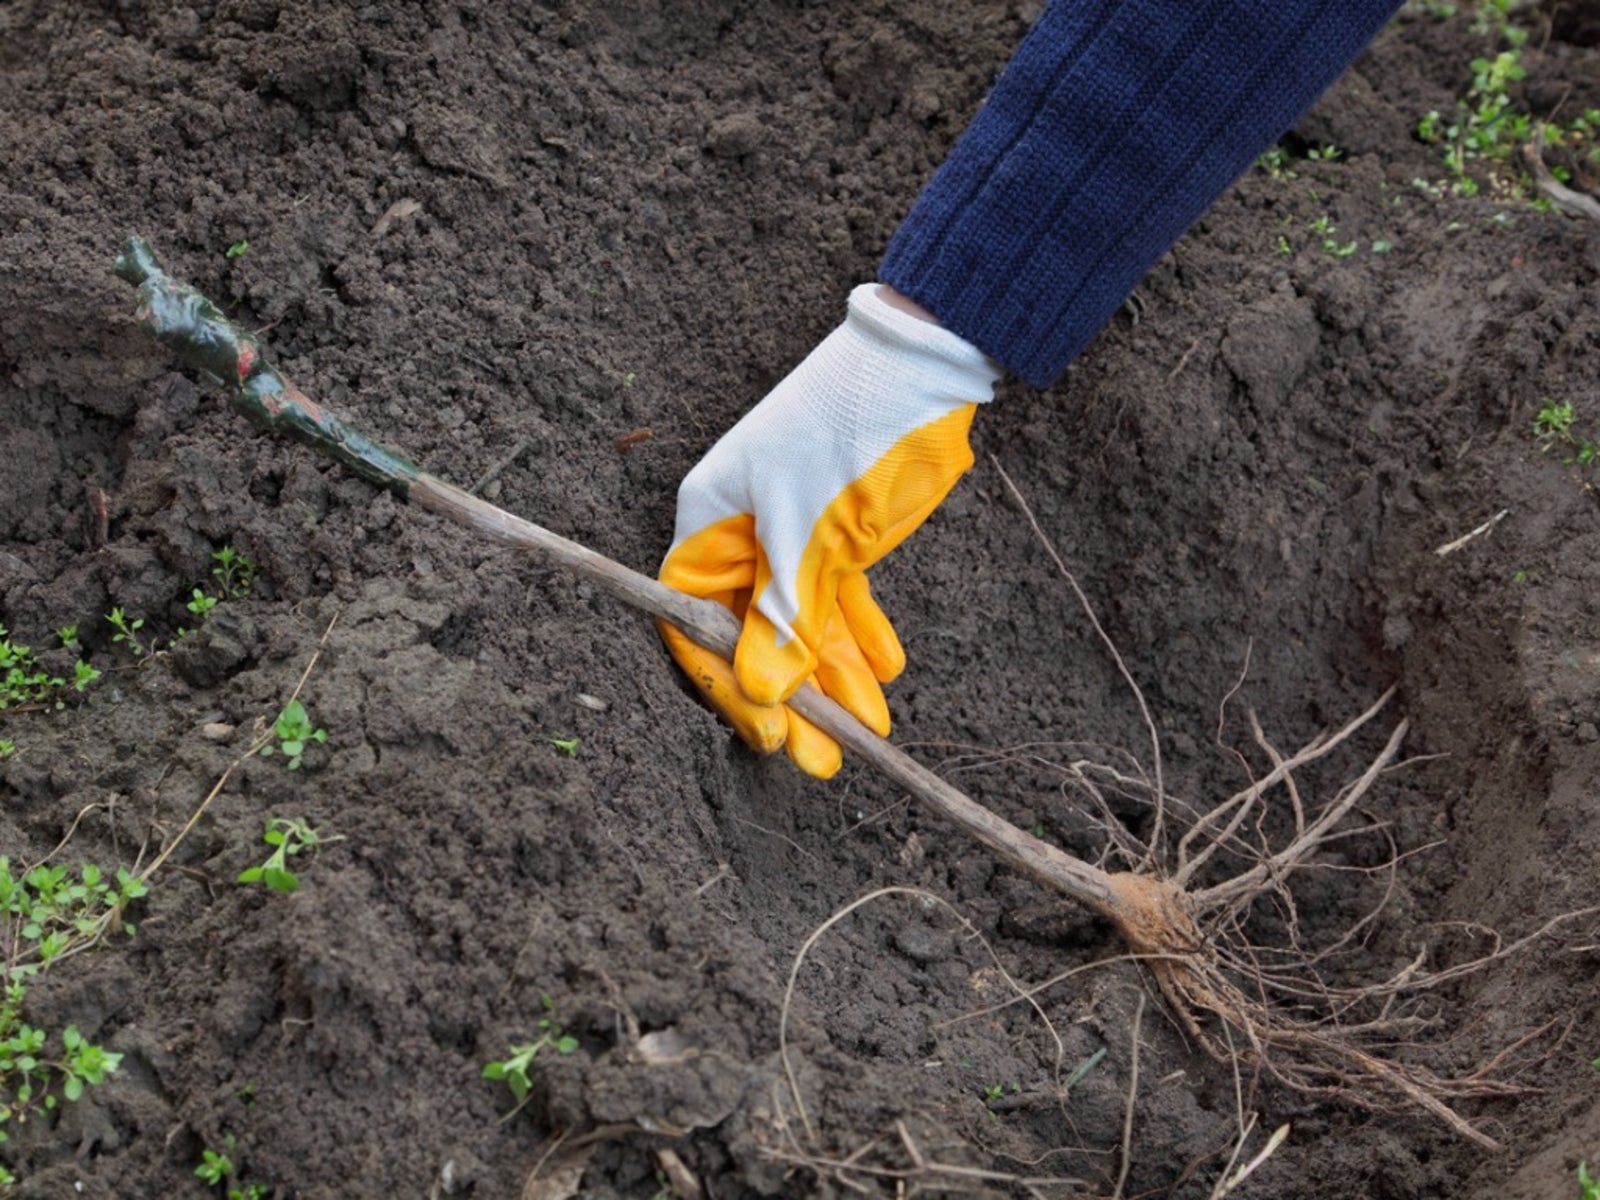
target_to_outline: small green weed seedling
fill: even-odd
[[[250,242],[246,239],[242,239],[229,245],[225,252],[225,257],[230,260],[235,260],[243,257],[250,249]]]
[[[39,663],[30,646],[11,640],[7,630],[0,625],[0,711],[17,708],[65,708],[63,694],[68,686],[67,680],[52,674]],[[73,689],[81,693],[102,673],[80,658],[74,665]],[[57,633],[77,634],[75,628],[70,626]]]
[[[1513,0],[1480,0],[1470,31],[1477,35],[1493,34],[1502,37],[1515,47],[1519,47],[1526,43],[1529,33],[1510,24]]]
[[[548,993],[541,997],[547,1015],[538,1021],[539,1036],[531,1043],[510,1046],[507,1059],[486,1064],[482,1071],[482,1078],[504,1081],[519,1106],[524,1103],[532,1088],[529,1071],[540,1051],[549,1048],[562,1055],[574,1054],[579,1046],[577,1039],[566,1032],[558,1020],[553,999]]]
[[[140,632],[146,622],[141,618],[130,618],[121,607],[114,607],[105,619],[118,631],[113,635],[113,644],[123,644],[133,654],[136,659],[145,660],[156,654],[157,648],[154,638],[148,639]]]
[[[196,586],[192,591],[191,599],[187,601],[185,607],[191,614],[203,620],[219,602],[219,597],[209,595],[200,588]]]
[[[240,1181],[231,1156],[236,1151],[236,1138],[232,1132],[224,1132],[225,1151],[219,1152],[206,1147],[202,1151],[202,1161],[192,1172],[209,1187],[218,1187],[226,1185],[225,1200],[266,1200],[272,1190],[262,1184],[246,1184]]]
[[[309,743],[326,743],[328,735],[326,729],[314,727],[303,704],[297,700],[291,700],[274,723],[273,733],[276,743],[263,746],[259,752],[262,757],[270,757],[278,752],[285,756],[287,768],[292,771],[300,769],[303,755]]]
[[[1320,246],[1323,251],[1337,258],[1347,258],[1354,255],[1358,247],[1358,241],[1353,239],[1341,244],[1337,237],[1338,230],[1329,215],[1324,214],[1310,222],[1309,228],[1320,237]]]
[[[48,1034],[21,1021],[20,1008],[25,991],[20,985],[12,985],[0,1005],[0,1141],[4,1140],[6,1123],[24,1123],[31,1115],[54,1110],[61,1099],[72,1103],[81,1098],[86,1087],[102,1084],[108,1074],[118,1069],[122,1056],[87,1041],[76,1027],[69,1024],[62,1033],[62,1051],[59,1057],[47,1057]]]
[[[50,699],[65,684],[65,680],[50,675],[37,661],[30,646],[12,641],[4,627],[0,625],[0,710],[42,703]]]
[[[14,742],[6,739],[0,739],[0,761],[10,758],[16,753],[16,747]]]
[[[240,599],[249,593],[256,568],[253,561],[230,545],[226,545],[211,555],[215,563],[211,572],[220,589],[219,599]]]
[[[275,891],[291,893],[299,889],[301,880],[288,866],[288,859],[310,849],[313,858],[324,845],[344,840],[342,836],[325,834],[302,818],[272,818],[263,834],[263,840],[274,851],[262,865],[244,870],[236,881],[246,884],[260,882]]]
[[[1265,151],[1256,159],[1255,166],[1270,178],[1278,181],[1296,178],[1296,173],[1290,167],[1291,157],[1288,151],[1281,147],[1275,146]]]
[[[190,598],[184,606],[190,614],[202,623],[219,602],[218,598],[208,594],[198,587],[194,587]],[[190,636],[195,632],[194,628],[180,626],[176,632],[176,638],[180,640]]]
[[[210,570],[218,588],[214,593],[199,585],[190,588],[184,607],[197,623],[194,628],[180,626],[176,631],[176,640],[190,636],[221,602],[241,598],[249,593],[256,567],[250,559],[228,544],[211,555],[215,564]],[[170,642],[164,649],[156,637],[143,632],[145,621],[141,618],[132,618],[122,607],[117,607],[105,618],[116,630],[112,642],[125,645],[135,658],[144,661],[162,654],[171,648]],[[65,644],[67,632],[76,635],[76,627],[69,626],[58,632]]]
[[[1586,1161],[1581,1161],[1578,1170],[1578,1180],[1580,1188],[1579,1200],[1600,1200],[1600,1178],[1593,1177],[1589,1174]]]
[[[7,1126],[55,1109],[61,1101],[73,1102],[119,1067],[120,1056],[86,1040],[74,1025],[62,1031],[59,1052],[51,1052],[49,1031],[24,1022],[22,1015],[29,980],[77,950],[85,949],[117,923],[131,934],[134,926],[124,920],[126,905],[148,892],[143,880],[121,867],[112,878],[93,864],[83,864],[74,877],[67,867],[41,864],[15,875],[8,857],[0,856],[0,967],[3,971],[3,996],[0,1000],[0,1144],[6,1140]],[[0,1166],[0,1185],[16,1182]]]
[[[255,565],[249,558],[229,545],[211,554],[215,564],[210,570],[218,590],[212,594],[199,586],[192,587],[190,597],[185,603],[185,609],[202,623],[222,601],[239,599],[248,594],[253,580]],[[177,635],[180,639],[194,633],[193,629],[180,628]]]
[[[1563,455],[1563,465],[1591,466],[1600,460],[1600,449],[1595,442],[1580,435],[1576,428],[1578,418],[1574,404],[1570,401],[1562,403],[1546,402],[1534,419],[1533,428],[1534,437],[1544,453],[1558,448]]]
[[[9,857],[0,856],[0,944],[8,981],[28,977],[119,924],[130,937],[136,928],[124,919],[129,904],[149,893],[145,881],[122,866],[111,877],[91,862],[80,865],[75,879],[67,866],[37,865],[19,876],[13,873]]]
[[[1510,10],[1502,0],[1490,0],[1479,7],[1473,32],[1494,35],[1509,46],[1490,57],[1479,57],[1471,61],[1472,83],[1450,117],[1431,110],[1419,120],[1415,132],[1421,141],[1441,147],[1454,194],[1468,198],[1480,194],[1480,182],[1466,173],[1471,161],[1504,162],[1514,159],[1520,148],[1542,139],[1543,144],[1600,162],[1595,136],[1600,111],[1588,110],[1564,123],[1537,120],[1529,113],[1516,111],[1509,93],[1510,87],[1527,76],[1520,55],[1529,33],[1508,23]],[[1528,174],[1514,169],[1509,177],[1491,174],[1490,181],[1503,198],[1529,201],[1535,209],[1549,210],[1550,200],[1537,194]],[[1572,171],[1558,162],[1549,169],[1558,179],[1571,177]]]
[[[218,1186],[225,1182],[233,1173],[233,1164],[228,1154],[215,1151],[206,1147],[202,1152],[202,1162],[194,1169],[194,1174],[209,1186]],[[231,1150],[233,1139],[231,1133],[226,1139]]]
[[[547,739],[553,747],[570,758],[576,757],[580,741],[579,737],[563,737],[555,734]]]
[[[1472,61],[1473,82],[1466,96],[1458,101],[1454,119],[1447,119],[1434,109],[1420,119],[1416,133],[1421,141],[1442,146],[1446,170],[1454,180],[1453,189],[1460,196],[1476,196],[1480,185],[1466,173],[1467,163],[1474,159],[1509,160],[1517,146],[1531,140],[1533,122],[1529,114],[1514,112],[1507,88],[1526,76],[1517,48],[1499,52],[1493,59],[1479,58]]]

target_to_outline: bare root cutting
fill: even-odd
[[[1389,835],[1380,823],[1354,828],[1350,819],[1382,775],[1397,766],[1408,723],[1400,720],[1367,766],[1320,805],[1307,798],[1297,774],[1347,744],[1385,709],[1395,694],[1392,688],[1347,724],[1286,755],[1273,745],[1252,712],[1250,734],[1271,769],[1229,798],[1201,811],[1169,798],[1159,772],[1152,781],[1140,769],[1081,760],[1055,768],[1086,796],[1106,836],[1107,858],[1121,859],[1129,870],[1102,872],[1095,888],[1075,888],[1076,879],[1053,880],[1057,887],[1112,921],[1132,956],[1146,964],[1172,1011],[1192,1039],[1220,1062],[1245,1065],[1298,1092],[1341,1100],[1372,1111],[1425,1111],[1480,1146],[1499,1148],[1493,1139],[1459,1114],[1461,1102],[1516,1095],[1525,1090],[1499,1073],[1533,1035],[1463,1076],[1442,1075],[1416,1061],[1420,1037],[1431,1022],[1414,1001],[1446,982],[1472,974],[1581,913],[1559,917],[1523,940],[1453,967],[1429,971],[1426,950],[1388,979],[1360,986],[1334,986],[1324,978],[1323,966],[1370,925],[1389,898],[1401,854],[1391,841],[1386,862],[1375,868],[1351,868],[1390,876],[1379,904],[1329,947],[1304,945],[1291,880],[1300,872],[1322,866],[1327,849],[1359,835]],[[1011,479],[996,461],[994,467],[1086,613],[1089,602]],[[1102,789],[1140,798],[1151,815],[1147,843],[1115,817]],[[1276,946],[1257,945],[1245,928],[1262,905],[1275,917]],[[1138,703],[1153,742],[1159,742],[1142,695]],[[1170,851],[1164,842],[1169,829],[1187,826]],[[1118,668],[1137,696],[1137,687],[1118,655]],[[1093,629],[1108,643],[1104,630],[1090,612]]]

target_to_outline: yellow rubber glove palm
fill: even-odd
[[[744,621],[733,664],[696,646],[670,625],[661,630],[676,661],[748,744],[765,753],[784,747],[801,770],[825,779],[840,768],[839,745],[782,703],[809,679],[880,735],[887,735],[891,721],[881,687],[904,667],[904,652],[890,622],[871,596],[864,572],[925,521],[973,461],[967,438],[976,405],[990,399],[999,371],[979,350],[954,334],[886,303],[875,284],[851,292],[846,320],[708,452],[680,486],[674,542],[660,570],[663,583],[726,604]]]

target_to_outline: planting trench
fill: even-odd
[[[138,931],[46,973],[28,993],[34,1024],[78,1027],[125,1057],[111,1080],[3,1147],[23,1195],[204,1195],[192,1169],[231,1132],[243,1177],[291,1195],[515,1195],[554,1142],[601,1130],[574,1195],[652,1197],[670,1183],[663,1146],[714,1196],[837,1194],[838,1176],[796,1160],[850,1155],[888,1171],[926,1160],[1114,1189],[1143,994],[1128,1195],[1208,1196],[1237,1131],[1234,1080],[1167,1018],[1147,972],[1127,962],[1081,972],[1024,1004],[949,1024],[1011,995],[988,953],[943,906],[901,895],[869,903],[821,937],[799,974],[788,1034],[816,1140],[798,1128],[777,1049],[783,990],[800,944],[837,909],[880,886],[924,888],[973,924],[1014,978],[1033,983],[1119,952],[1112,931],[1021,878],[858,768],[822,785],[745,752],[683,686],[646,623],[601,593],[402,505],[300,448],[260,437],[135,331],[110,259],[135,231],[264,341],[300,385],[439,473],[513,510],[646,571],[667,545],[676,483],[721,431],[821,337],[1027,24],[1025,4],[836,6],[771,3],[330,6],[242,0],[189,6],[16,3],[0,12],[0,282],[0,624],[37,647],[74,622],[102,679],[64,712],[0,716],[0,853],[32,861],[72,834],[61,861],[146,862],[195,810],[261,718],[275,716],[337,613],[303,700],[329,736],[297,774],[258,758],[234,774],[135,910]],[[989,461],[998,459],[1061,549],[1151,704],[1173,794],[1217,800],[1243,785],[1251,708],[1280,747],[1344,723],[1393,685],[1413,764],[1381,778],[1358,820],[1385,824],[1403,858],[1384,912],[1332,971],[1338,983],[1383,977],[1422,951],[1438,970],[1600,900],[1600,511],[1593,473],[1538,449],[1531,421],[1549,400],[1568,400],[1600,437],[1600,225],[1414,187],[1443,176],[1439,152],[1412,136],[1422,112],[1451,109],[1493,36],[1421,13],[1404,15],[1286,143],[1294,177],[1246,176],[1172,253],[1055,390],[1006,387],[975,427],[979,467],[876,575],[912,661],[890,692],[896,740],[1010,821],[1091,859],[1102,843],[1052,764],[1148,752],[1137,706]],[[1237,1194],[1311,1197],[1574,1196],[1577,1159],[1600,1160],[1596,927],[1583,921],[1431,997],[1419,1061],[1463,1073],[1552,1021],[1505,1069],[1530,1095],[1466,1110],[1506,1151],[1484,1152],[1435,1122],[1262,1087],[1250,1106],[1292,1135]],[[249,597],[224,602],[166,661],[136,669],[102,618],[119,605],[168,639],[223,544],[259,564]],[[1600,106],[1596,48],[1535,33],[1517,101],[1537,114]],[[235,884],[270,817],[303,817],[345,838],[296,867],[304,886],[289,897]],[[1310,874],[1298,896],[1306,936],[1332,939],[1373,907],[1384,876]],[[539,1057],[526,1111],[479,1071],[533,1034],[547,994],[579,1051]],[[1306,794],[1328,795],[1378,750],[1380,730],[1304,778]],[[1352,843],[1330,865],[1376,866],[1383,841]],[[1357,252],[1335,258],[1310,226],[1326,216]],[[1504,509],[1492,531],[1435,553]],[[1063,1103],[1055,1085],[1093,1060]],[[91,490],[108,498],[102,545]],[[1331,142],[1340,162],[1297,157]]]

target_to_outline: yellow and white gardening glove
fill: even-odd
[[[904,668],[905,654],[890,622],[871,597],[864,572],[921,525],[973,461],[967,436],[977,404],[988,401],[1000,371],[980,350],[951,332],[889,304],[874,283],[853,289],[845,321],[709,451],[680,486],[674,542],[659,574],[669,586],[726,604],[744,623],[732,666],[664,624],[662,634],[679,665],[750,746],[765,753],[784,747],[797,766],[820,779],[833,775],[842,763],[839,744],[782,703],[809,679],[881,736],[891,723],[881,687]]]

